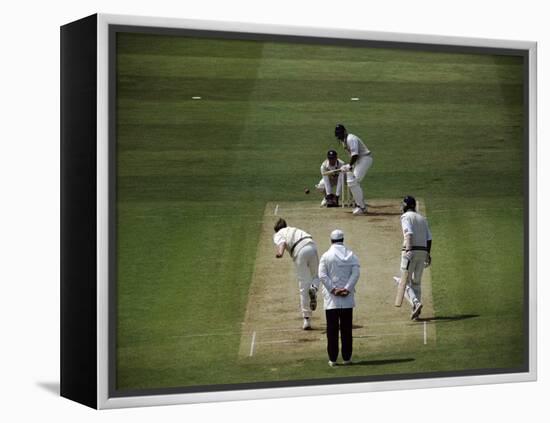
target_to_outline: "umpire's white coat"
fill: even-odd
[[[359,278],[360,272],[359,260],[355,254],[341,243],[334,243],[321,257],[319,265],[319,277],[323,286],[324,308],[326,310],[338,308],[353,308],[355,304],[354,296],[355,292],[355,286]],[[346,297],[333,295],[329,292],[335,288],[346,288],[350,293]]]

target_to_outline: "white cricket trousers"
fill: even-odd
[[[405,293],[405,296],[412,306],[417,301],[421,301],[421,285],[422,277],[425,266],[425,262],[427,258],[427,251],[419,250],[412,250],[412,257],[409,261],[406,257],[406,253],[402,251],[401,264],[401,268],[402,276],[405,271],[409,270],[409,276],[407,282]]]
[[[360,157],[354,165],[352,172],[347,172],[346,175],[347,184],[351,192],[355,202],[359,207],[364,208],[365,206],[364,197],[362,189],[360,184],[369,169],[372,165],[373,161],[373,157],[371,155]]]
[[[313,285],[318,288],[320,282],[318,276],[319,259],[317,249],[314,243],[310,242],[299,249],[294,259],[300,295],[300,305],[303,317],[311,317],[310,301],[308,291],[312,284]]]
[[[336,187],[334,187],[329,176],[324,175],[316,186],[317,189],[327,195],[330,194],[334,194],[339,197],[342,195],[342,192],[344,176],[341,171],[336,179],[337,183],[336,182]],[[333,193],[333,188],[335,188],[337,192]]]

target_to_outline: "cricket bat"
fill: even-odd
[[[406,288],[406,286],[409,274],[409,270],[402,272],[402,274],[399,282],[397,287],[397,291],[394,305],[397,307],[401,307],[403,300]]]
[[[334,174],[341,172],[341,169],[336,169],[332,170],[326,171],[321,174],[324,176],[326,176]]]

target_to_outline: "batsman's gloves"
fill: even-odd
[[[431,260],[431,256],[428,252],[424,265],[425,265],[425,268],[429,267],[431,264],[432,258]]]
[[[404,255],[407,259],[408,260],[410,261],[411,260],[413,256],[413,252],[410,250],[409,250],[404,252]]]
[[[350,172],[352,170],[352,166],[349,164],[345,164],[341,166],[340,170],[344,172]]]

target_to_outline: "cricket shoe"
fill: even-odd
[[[344,366],[348,366],[353,364],[352,360],[351,359],[349,360],[344,360],[343,363]]]
[[[311,330],[312,328],[311,329],[310,319],[308,318],[304,318],[303,325],[303,330]]]
[[[366,207],[362,208],[360,207],[356,207],[353,211],[353,215],[357,215],[355,216],[361,215],[365,215],[367,213],[367,209]]]
[[[313,311],[315,311],[317,307],[317,289],[313,286],[308,289],[308,293],[310,301],[310,309]]]
[[[328,363],[328,364],[330,367],[334,367],[337,366],[337,363],[329,360]]]
[[[413,307],[413,310],[411,314],[411,320],[415,320],[419,317],[423,306],[420,302],[416,302]]]
[[[323,198],[322,202],[321,200],[321,205],[319,206],[324,207],[327,205],[327,201],[326,198]]]

